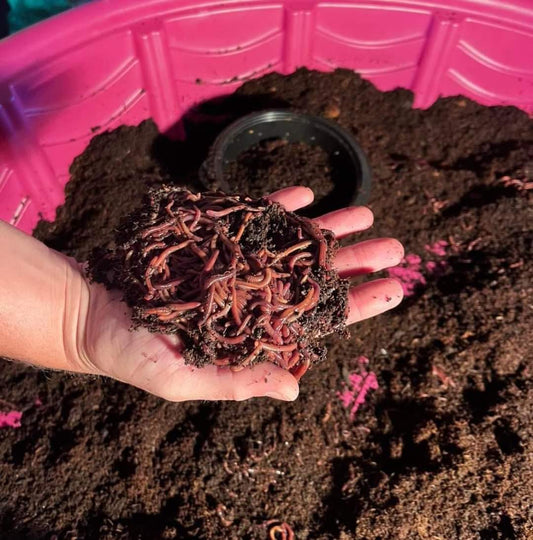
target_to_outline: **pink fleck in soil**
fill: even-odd
[[[450,244],[444,240],[440,240],[430,245],[425,245],[425,249],[428,253],[433,254],[440,257],[445,257],[447,253],[446,249]]]
[[[10,427],[11,428],[20,428],[21,424],[22,412],[18,411],[1,412],[0,410],[0,428]]]
[[[370,390],[377,390],[379,386],[374,372],[367,372],[367,366],[369,361],[366,357],[362,356],[357,359],[359,366],[359,371],[348,374],[348,386],[342,392],[338,392],[337,394],[344,408],[349,409],[350,417],[353,420],[359,408],[365,401]]]
[[[405,296],[410,296],[414,294],[417,287],[426,285],[426,279],[422,271],[422,261],[421,257],[415,254],[407,254],[399,266],[388,269],[388,276],[400,279]]]

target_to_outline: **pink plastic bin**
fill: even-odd
[[[0,217],[29,233],[41,216],[53,220],[56,207],[63,202],[69,166],[95,133],[152,117],[163,131],[176,122],[193,104],[218,95],[230,93],[245,80],[273,71],[289,73],[301,66],[322,70],[344,67],[356,70],[384,91],[401,86],[415,91],[417,107],[428,107],[440,96],[462,94],[488,105],[511,104],[533,113],[533,0],[403,0],[242,0],[211,1],[177,0],[100,0],[58,16],[0,42]]]

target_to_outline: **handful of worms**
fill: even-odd
[[[318,343],[319,339],[332,332],[345,333],[348,282],[340,279],[331,262],[338,247],[332,233],[266,199],[253,200],[247,197],[216,192],[194,193],[182,188],[166,186],[150,191],[142,208],[128,217],[118,232],[114,249],[95,252],[89,263],[92,278],[109,286],[122,289],[125,301],[133,308],[133,320],[136,326],[143,325],[153,332],[179,334],[184,344],[183,353],[187,362],[200,366],[210,363],[239,370],[258,361],[270,361],[288,370],[299,379],[312,364],[324,358],[327,350]]]

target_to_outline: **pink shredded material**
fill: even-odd
[[[446,269],[449,265],[447,261],[443,260],[435,262],[436,261],[428,261],[425,265],[427,272],[432,275],[439,275],[443,274]]]
[[[422,270],[421,257],[415,254],[407,254],[398,267],[388,268],[388,275],[400,280],[403,290],[405,296],[411,296],[414,292],[417,286],[426,284],[426,280],[421,271]]]
[[[436,271],[437,269],[437,263],[433,261],[428,261],[425,266],[426,266],[426,270],[430,273],[432,273]]]
[[[22,412],[14,410],[13,411],[5,412],[0,411],[0,428],[10,427],[13,428],[17,428],[21,427]]]
[[[446,249],[450,244],[444,240],[440,240],[430,245],[425,245],[426,251],[434,255],[441,257],[445,257],[447,254]]]
[[[367,372],[366,367],[369,361],[367,357],[361,356],[358,358],[359,368],[359,373],[354,371],[349,375],[348,379],[350,387],[341,392],[337,392],[337,396],[340,398],[342,406],[347,409],[350,408],[350,419],[353,420],[359,408],[365,402],[368,391],[378,389],[378,384],[376,376],[374,372]]]
[[[407,254],[398,266],[388,269],[389,276],[400,280],[405,297],[413,295],[417,287],[423,285],[427,284],[426,278],[423,273],[424,269],[427,275],[438,276],[444,272],[448,266],[447,260],[431,261],[427,261],[423,268],[421,256],[414,254]],[[447,254],[446,248],[450,245],[446,240],[440,240],[430,245],[425,245],[425,250],[430,253],[439,257],[445,257]]]
[[[433,244],[425,246],[426,251],[439,257],[447,257],[447,248],[449,247],[449,243],[444,240],[439,240]],[[426,262],[425,266],[428,273],[434,275],[438,275],[442,274],[449,265],[446,260],[441,260],[437,261],[430,261]]]

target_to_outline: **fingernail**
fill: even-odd
[[[299,391],[298,387],[294,388],[289,388],[282,391],[268,391],[265,395],[272,398],[285,401],[294,401],[298,397]]]

